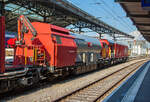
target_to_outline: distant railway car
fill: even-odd
[[[101,48],[106,50],[103,50],[101,54],[103,55],[101,56],[107,60],[104,61],[108,64],[109,63],[116,63],[127,60],[128,56],[128,47],[124,45],[117,43],[114,42],[110,40],[102,39],[100,41],[102,45],[106,45]],[[104,47],[107,45],[109,47]],[[106,55],[105,57],[103,56]]]
[[[75,40],[77,47],[77,52],[76,65],[78,66],[78,65],[81,67],[78,67],[77,68],[77,72],[75,73],[81,73],[88,72],[86,71],[97,69],[97,64],[100,58],[101,58],[100,54],[101,52],[101,48],[102,48],[100,43],[98,39],[90,37],[84,35],[76,34],[71,34],[74,38],[75,36]],[[83,71],[78,71],[81,70]]]
[[[117,62],[123,62],[127,60],[128,58],[128,47],[125,45],[117,43],[116,42],[114,46],[115,50],[115,58]]]

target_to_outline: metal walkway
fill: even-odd
[[[150,61],[147,62],[142,66],[141,67],[137,72],[130,77],[115,90],[102,102],[150,102],[150,87],[149,89],[150,85]]]

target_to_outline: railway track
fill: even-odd
[[[96,80],[96,81],[85,86],[68,94],[61,97],[55,100],[55,102],[82,102],[80,101],[85,102],[95,102],[107,95],[109,92],[111,90],[119,84],[126,78],[134,72],[143,64],[148,60],[143,60],[145,61],[140,61],[132,64],[116,71],[100,79]]]
[[[105,79],[103,77],[107,75],[109,75],[109,73],[114,72],[117,70],[123,68],[124,65],[125,67],[125,64],[123,64],[122,67],[119,68],[119,64],[117,69],[115,66],[113,71],[112,68],[105,69],[104,72],[102,69],[102,73],[100,72],[94,75],[90,75],[90,77],[87,76],[85,77],[92,78],[92,81],[90,78],[90,82],[87,78],[79,79],[75,77],[77,76],[68,77],[64,79],[60,79],[53,81],[43,81],[38,84],[34,86],[20,89],[15,90],[11,92],[10,92],[0,95],[0,102],[2,101],[15,102],[22,102],[24,100],[26,102],[26,101],[31,102],[35,101],[42,102],[60,101],[65,100],[65,97],[74,94],[72,92],[78,89],[82,89],[86,88],[83,86],[87,86],[87,84],[91,83],[91,86],[95,79],[96,78],[96,80],[100,78],[101,76],[101,79]],[[144,59],[131,63],[132,65],[137,63],[141,62],[145,63],[142,61],[146,59]],[[73,80],[70,82],[64,81],[67,80],[71,80],[73,77],[74,79],[79,81],[75,81]],[[92,77],[96,75],[96,76],[99,75],[100,73],[100,76],[98,77]],[[78,82],[82,81],[83,80],[80,85]],[[106,72],[105,70],[107,70],[107,74]],[[78,77],[82,77],[82,74],[81,76]],[[71,88],[68,87],[70,86]],[[66,82],[68,83],[65,83]]]

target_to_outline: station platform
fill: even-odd
[[[144,78],[143,82],[141,84],[140,88],[139,88],[136,96],[134,100],[134,102],[150,102],[150,67],[149,67]]]
[[[140,68],[131,76],[124,82],[115,90],[107,97],[105,98],[103,102],[150,102],[150,61],[147,62],[140,67],[142,68]]]

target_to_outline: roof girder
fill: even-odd
[[[75,6],[65,0],[8,0],[7,3],[12,3],[20,6],[30,10],[35,13],[43,17],[44,22],[48,22],[60,26],[64,27],[70,25],[70,24],[79,25],[75,23],[82,22],[89,24],[88,23],[95,27],[86,27],[93,30],[94,31],[99,33],[104,32],[118,34],[123,35],[127,37],[133,38],[133,36],[127,34],[113,27],[108,25],[96,18],[92,16]],[[62,24],[59,20],[55,23],[54,21],[57,21],[58,18],[55,16],[60,15],[61,15],[61,19],[63,14],[64,15],[63,21],[65,21],[66,22]],[[52,19],[48,19],[53,17],[57,19],[56,20]],[[68,18],[66,17],[70,17],[72,19],[66,19]]]

